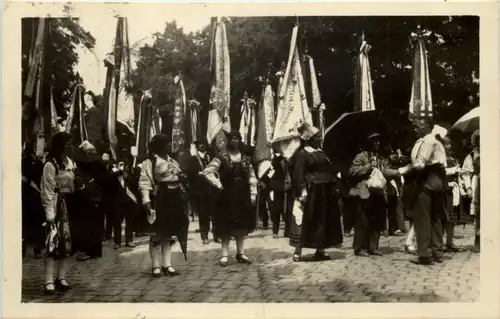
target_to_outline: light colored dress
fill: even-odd
[[[75,191],[75,178],[76,164],[69,157],[65,157],[62,163],[59,164],[52,160],[47,161],[44,166],[41,182],[41,199],[44,209],[47,221],[53,222],[48,230],[46,241],[46,247],[48,255],[57,259],[66,257],[71,254],[71,238],[66,201],[66,197]]]
[[[156,212],[156,218],[152,226],[154,234],[151,239],[155,243],[170,239],[175,236],[182,242],[185,238],[187,241],[187,234],[189,223],[184,197],[185,193],[185,189],[178,176],[182,173],[179,163],[172,158],[168,156],[164,158],[156,156],[153,160],[148,159],[143,162],[141,172],[139,179],[139,189],[142,195],[142,203],[152,202],[151,206]]]

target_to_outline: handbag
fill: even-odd
[[[384,189],[387,183],[387,181],[380,170],[378,168],[374,168],[371,173],[369,178],[366,183],[366,186],[370,189],[376,190],[380,190]]]

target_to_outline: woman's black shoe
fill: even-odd
[[[378,256],[383,256],[383,255],[380,251],[376,250],[372,251],[369,251],[368,253],[369,255]]]
[[[154,267],[152,270],[152,276],[155,277],[160,277],[161,275],[160,267]]]
[[[434,260],[430,257],[418,257],[418,259],[413,261],[412,262],[412,263],[420,265],[434,265]]]
[[[54,283],[46,283],[44,286],[44,294],[49,295],[54,295],[56,292],[55,286],[53,289],[50,289],[46,288],[50,285],[54,285]]]
[[[236,257],[237,262],[239,263],[248,264],[252,264],[252,262],[250,261],[246,255],[242,254],[237,254]]]
[[[162,267],[162,272],[167,276],[176,276],[180,275],[179,273],[170,266],[166,267]]]
[[[220,260],[220,264],[222,267],[226,267],[228,263],[228,258],[224,256],[224,258],[223,256]]]
[[[369,255],[368,253],[362,250],[360,251],[356,251],[354,252],[355,256],[364,257],[368,257]]]
[[[315,252],[313,259],[316,261],[325,261],[333,259],[330,256],[324,252],[317,252],[319,251]]]
[[[57,279],[55,282],[55,288],[63,292],[70,290],[71,288],[65,279]]]

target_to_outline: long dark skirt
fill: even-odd
[[[335,184],[330,183],[326,184],[310,184],[308,191],[308,199],[304,208],[304,214],[302,220],[302,225],[298,226],[292,213],[289,221],[290,227],[289,235],[290,239],[290,245],[294,247],[307,248],[324,249],[334,247],[342,244],[343,240],[340,211],[338,203],[338,199],[335,195]]]
[[[156,219],[151,228],[154,233],[153,239],[158,240],[167,240],[173,236],[178,236],[181,230],[187,229],[189,222],[189,218],[187,217],[181,191],[179,188],[175,189],[170,189],[165,185],[160,185],[156,196],[155,197],[153,206],[156,212]]]
[[[214,227],[213,231],[215,236],[222,239],[227,239],[234,236],[235,238],[245,236],[254,231],[256,227],[257,217],[255,209],[251,204],[250,193],[249,188],[246,181],[233,181],[232,186],[223,189],[218,196],[218,209],[214,212],[213,219],[213,223]]]

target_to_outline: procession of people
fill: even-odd
[[[180,275],[172,264],[172,251],[176,241],[185,241],[188,231],[190,207],[196,208],[202,244],[210,244],[208,233],[212,231],[214,241],[221,243],[220,266],[226,266],[230,257],[229,246],[231,239],[236,240],[236,261],[250,265],[252,256],[246,256],[244,248],[245,238],[258,227],[258,217],[256,205],[257,183],[269,188],[274,195],[267,213],[272,214],[272,232],[274,240],[279,240],[278,229],[285,223],[285,234],[294,250],[290,257],[295,262],[302,261],[302,248],[315,248],[314,260],[331,260],[325,250],[341,246],[344,239],[342,218],[355,219],[353,249],[356,256],[383,256],[379,249],[380,233],[394,236],[401,235],[387,232],[391,224],[389,215],[390,205],[388,190],[391,182],[384,184],[374,179],[404,178],[404,186],[397,191],[396,200],[404,202],[404,209],[415,230],[408,233],[415,238],[406,247],[407,252],[418,255],[417,263],[428,265],[443,261],[443,253],[462,251],[453,242],[454,227],[465,222],[470,213],[476,217],[476,236],[474,242],[474,251],[479,252],[479,148],[479,132],[474,132],[471,142],[474,148],[461,165],[455,161],[452,166],[448,165],[446,129],[436,125],[432,131],[417,141],[411,155],[411,163],[397,168],[389,168],[387,159],[377,153],[380,142],[378,132],[367,136],[367,148],[355,157],[349,170],[350,174],[351,192],[355,198],[354,205],[342,206],[338,174],[321,148],[321,139],[316,128],[307,126],[302,129],[302,144],[289,160],[284,160],[289,175],[275,173],[272,179],[258,181],[251,158],[241,151],[241,135],[237,132],[228,132],[228,149],[211,157],[203,141],[199,143],[204,159],[196,154],[184,169],[169,152],[170,138],[163,134],[156,135],[150,143],[151,157],[141,163],[136,187],[126,185],[123,175],[133,175],[137,172],[119,163],[110,166],[102,159],[75,162],[70,155],[70,136],[64,132],[54,135],[51,148],[38,181],[30,175],[40,165],[35,161],[23,165],[23,185],[28,186],[23,219],[30,226],[25,239],[39,258],[42,250],[46,253],[45,288],[46,293],[69,289],[65,274],[68,257],[80,250],[78,261],[102,257],[102,245],[107,229],[114,230],[115,249],[120,249],[121,227],[124,214],[133,214],[125,222],[126,245],[133,249],[133,231],[144,231],[135,228],[134,221],[139,215],[148,226],[153,277]],[[88,155],[96,151],[90,144],[84,143],[78,151]],[[34,234],[43,232],[45,226],[47,237],[44,245],[42,236],[32,240]],[[35,187],[39,187],[39,202],[44,209],[37,209]],[[56,280],[53,275],[54,260],[58,265]],[[281,169],[279,153],[274,167]],[[140,192],[131,192],[135,187]],[[109,225],[105,220],[113,220]],[[39,222],[45,219],[44,226]]]
[[[123,85],[114,82],[122,57],[105,61],[108,70],[103,141],[90,140],[85,128],[85,105],[82,85],[77,83],[69,121],[41,147],[37,137],[25,144],[22,164],[23,192],[23,257],[28,247],[32,247],[36,258],[45,258],[44,293],[51,294],[72,288],[66,277],[70,257],[77,252],[77,262],[103,257],[103,241],[112,239],[116,252],[124,246],[134,250],[137,236],[148,236],[152,277],[183,276],[172,260],[172,251],[178,245],[187,261],[189,254],[188,241],[190,224],[197,215],[199,236],[203,245],[209,245],[212,241],[220,245],[219,265],[226,268],[234,255],[236,262],[250,271],[257,258],[244,250],[250,234],[260,228],[266,232],[270,218],[272,227],[268,235],[274,240],[288,239],[290,247],[290,262],[304,262],[303,249],[314,249],[313,261],[336,262],[327,251],[342,247],[349,236],[353,236],[352,250],[356,258],[385,258],[379,243],[381,236],[407,236],[404,250],[417,257],[413,262],[422,265],[445,262],[444,254],[461,252],[465,248],[456,246],[453,240],[455,226],[467,223],[472,215],[475,223],[474,252],[480,252],[480,174],[479,117],[470,118],[466,129],[461,128],[462,122],[444,124],[434,120],[430,96],[414,102],[413,91],[410,111],[412,146],[408,149],[387,140],[390,133],[377,124],[377,119],[367,64],[359,63],[359,73],[368,73],[357,80],[358,94],[372,98],[357,100],[355,112],[342,114],[328,129],[325,125],[324,107],[315,87],[305,89],[297,45],[297,25],[293,30],[291,50],[285,72],[279,73],[279,86],[274,88],[268,79],[263,82],[259,105],[245,94],[238,121],[230,121],[229,51],[223,21],[214,20],[214,60],[216,76],[212,87],[206,134],[199,127],[196,101],[187,101],[182,76],[175,77],[175,103],[168,132],[163,128],[150,91],[140,87],[138,96],[133,97],[129,74],[119,77]],[[468,156],[461,159],[452,144],[452,130],[463,130],[469,143],[458,143]],[[130,122],[123,125],[133,138],[117,130],[117,123],[124,123],[114,112],[125,114],[124,104],[130,114]],[[118,18],[118,30],[126,30],[124,18]],[[359,59],[367,59],[363,41]],[[119,37],[126,33],[117,33],[117,43],[129,43]],[[316,83],[314,68],[307,76]],[[230,252],[233,239],[236,245],[235,253]]]

